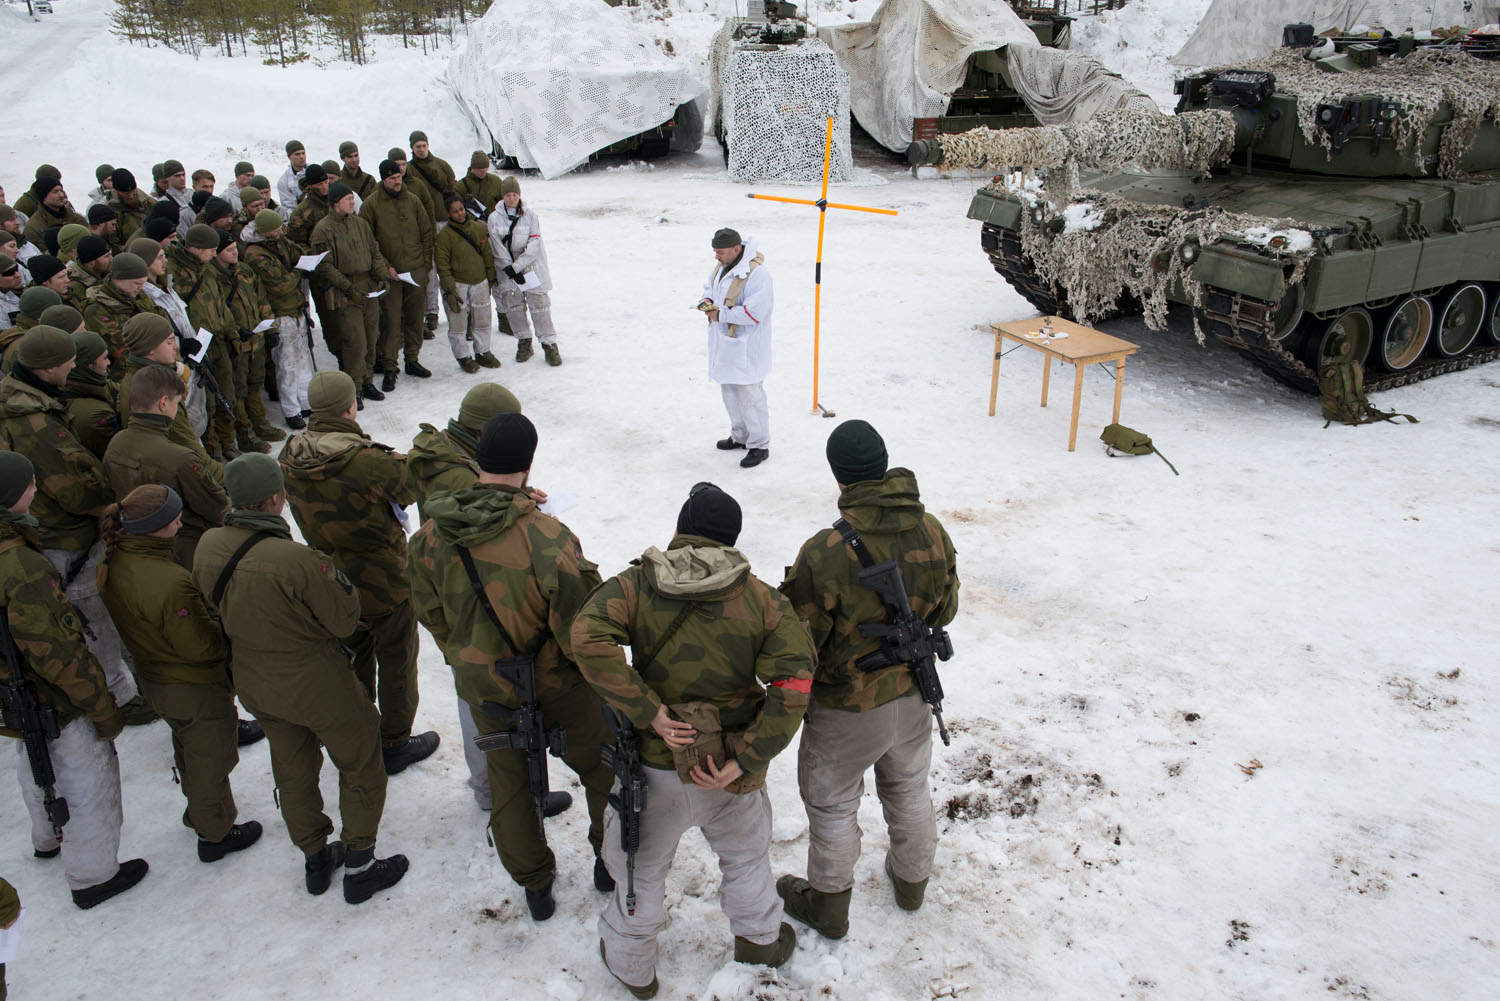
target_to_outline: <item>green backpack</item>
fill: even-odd
[[[1112,457],[1118,454],[1139,455],[1155,453],[1169,466],[1175,475],[1180,475],[1173,465],[1156,449],[1150,437],[1141,432],[1117,423],[1112,423],[1103,430],[1100,437],[1104,443],[1106,454]]]
[[[1351,349],[1346,337],[1339,335],[1331,342],[1334,357],[1320,368],[1318,378],[1322,414],[1325,418],[1325,428],[1335,421],[1355,426],[1376,421],[1395,422],[1395,417],[1404,417],[1411,423],[1419,423],[1412,415],[1382,411],[1370,404],[1363,388],[1363,369],[1361,363],[1351,357]]]

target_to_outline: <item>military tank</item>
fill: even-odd
[[[973,197],[968,216],[981,222],[980,245],[1000,274],[1040,310],[1092,323],[1123,310],[1142,310],[1149,326],[1162,329],[1170,301],[1192,306],[1198,337],[1210,334],[1247,353],[1271,376],[1299,390],[1316,392],[1318,371],[1341,334],[1367,369],[1367,389],[1384,389],[1500,358],[1500,60],[1492,39],[1418,39],[1409,34],[1317,38],[1308,25],[1288,25],[1282,49],[1249,63],[1199,72],[1179,80],[1176,116],[1131,111],[1102,114],[1087,122],[1048,128],[974,132],[911,144],[907,158],[943,169],[988,169],[998,176]]]

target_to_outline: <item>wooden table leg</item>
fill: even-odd
[[[999,370],[1002,351],[1003,337],[997,332],[994,343],[994,356],[992,370],[992,378],[989,403],[989,416],[993,417],[995,413]]]
[[[1068,449],[1070,452],[1075,450],[1084,373],[1084,366],[1075,362],[1075,380]]]
[[[1118,423],[1119,419],[1123,389],[1123,375],[1125,368],[1125,359],[1121,358],[1117,361],[1112,423]]]
[[[1041,395],[1041,405],[1044,409],[1047,405],[1049,384],[1050,380],[1050,355],[1043,353],[1044,369],[1044,374]]]

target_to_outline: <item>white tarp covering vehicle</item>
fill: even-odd
[[[964,84],[971,55],[1003,49],[1009,81],[1043,125],[1085,120],[1098,112],[1138,105],[1155,107],[1148,97],[1090,58],[1077,53],[1042,47],[1030,27],[1006,4],[987,0],[885,0],[869,22],[819,29],[819,36],[827,43],[851,78],[851,111],[860,125],[885,147],[902,152],[913,139],[913,121],[943,117],[954,93]]]
[[[495,3],[483,17],[469,25],[467,44],[452,58],[446,78],[460,104],[478,130],[523,168],[534,168],[550,179],[578,166],[596,152],[672,121],[672,149],[696,149],[702,136],[702,115],[696,105],[677,112],[707,90],[687,60],[669,54],[646,30],[620,10],[596,0],[507,0]]]

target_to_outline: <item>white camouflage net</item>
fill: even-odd
[[[821,182],[829,116],[835,118],[829,181],[842,182],[852,179],[853,166],[849,137],[850,76],[840,68],[830,48],[813,36],[789,45],[749,47],[732,37],[737,20],[729,20],[716,37],[710,58],[714,117],[727,145],[727,166],[731,178],[750,181]]]
[[[1431,122],[1449,105],[1454,119],[1444,133],[1439,150],[1438,176],[1448,178],[1461,176],[1458,165],[1487,117],[1493,123],[1500,118],[1500,61],[1477,59],[1461,52],[1420,47],[1403,58],[1386,59],[1368,70],[1340,73],[1321,71],[1298,50],[1283,48],[1263,57],[1227,68],[1269,71],[1275,75],[1277,90],[1298,96],[1297,116],[1304,139],[1332,151],[1328,132],[1317,127],[1315,116],[1319,104],[1341,104],[1344,100],[1375,95],[1401,103],[1393,133],[1394,141],[1408,152],[1417,150]]]

